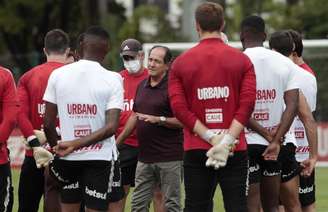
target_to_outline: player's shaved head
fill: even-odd
[[[93,26],[89,28],[84,32],[84,33],[79,36],[79,52],[80,56],[84,59],[95,60],[99,62],[102,62],[108,52],[109,48],[109,35],[107,31],[101,27],[99,26]]]
[[[265,23],[264,21],[261,17],[253,15],[249,16],[242,20],[241,27],[240,39],[244,47],[244,48],[255,43],[256,43],[258,47],[260,45],[262,46],[266,38],[265,29]]]

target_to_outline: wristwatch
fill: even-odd
[[[159,125],[161,125],[165,124],[165,123],[167,119],[165,116],[160,116],[159,118],[160,120]]]

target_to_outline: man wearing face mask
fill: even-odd
[[[122,42],[120,50],[120,55],[123,61],[125,69],[120,72],[121,76],[123,77],[124,95],[124,107],[122,113],[121,111],[119,126],[117,130],[116,136],[120,135],[132,111],[136,90],[139,83],[148,77],[148,70],[143,66],[144,54],[141,43],[138,40],[130,38]],[[138,158],[138,143],[135,130],[125,141],[124,143],[119,145],[118,147],[120,154],[121,180],[125,193],[125,197],[121,200],[115,203],[111,202],[109,206],[109,211],[124,211],[126,199],[129,192],[130,187],[134,186],[136,166]],[[162,197],[160,192],[154,192],[154,203],[155,211],[159,212],[163,211]]]

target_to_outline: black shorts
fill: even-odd
[[[249,144],[251,145],[248,145],[249,167],[249,182],[250,184],[259,183],[262,176],[268,177],[272,176],[276,176],[281,174],[281,165],[279,161],[266,160],[265,161],[263,156],[262,155],[265,150],[268,147],[265,145],[253,144]]]
[[[281,182],[283,183],[289,181],[300,173],[301,168],[296,160],[295,155],[296,146],[295,145],[291,143],[287,143],[286,145],[281,146],[281,150],[280,151],[278,160],[279,160],[282,166]]]
[[[217,170],[211,167],[206,167],[206,162],[207,158],[206,154],[206,150],[191,150],[185,152],[184,159],[184,181],[186,197],[185,198],[185,206],[184,211],[187,212],[213,211],[213,199],[217,185],[218,183],[220,185],[223,196],[224,206],[226,211],[230,211],[247,212],[248,173],[248,157],[246,151],[235,152],[233,156],[229,158],[225,167],[220,168]]]
[[[111,191],[109,194],[109,202],[116,202],[124,198],[125,192],[123,188],[122,182],[121,179],[121,174],[120,163],[118,159],[114,164],[114,174],[112,184]]]
[[[135,183],[135,179],[136,167],[137,166],[139,149],[130,145],[122,144],[123,145],[119,145],[118,149],[120,154],[119,154],[122,179],[122,185],[129,185],[133,187]]]
[[[8,163],[0,165],[0,211],[3,212],[10,212],[12,211],[13,201],[13,190],[11,173],[10,168],[10,164],[8,161]]]
[[[78,203],[83,200],[86,207],[91,209],[98,210],[107,210],[109,201],[109,194],[111,187],[113,177],[114,167],[112,161],[95,160],[87,161],[75,161],[63,160],[55,158],[50,165],[50,174],[54,176],[58,180],[61,185],[61,199],[62,203]]]
[[[313,204],[315,201],[315,173],[314,169],[311,175],[312,176],[306,177],[299,175],[300,177],[299,198],[302,206],[303,207]]]

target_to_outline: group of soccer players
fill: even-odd
[[[219,4],[206,2],[198,6],[195,13],[196,27],[200,40],[198,45],[177,57],[171,65],[168,75],[168,97],[175,116],[184,126],[184,169],[185,211],[213,211],[213,199],[218,183],[221,187],[225,211],[277,211],[306,212],[315,211],[315,196],[314,169],[317,157],[317,133],[316,124],[312,114],[315,110],[317,87],[315,74],[302,58],[302,36],[294,30],[277,31],[271,35],[269,41],[270,49],[264,48],[263,43],[266,39],[265,24],[260,16],[249,16],[242,21],[240,36],[244,53],[225,44],[221,31],[225,25],[222,8]],[[138,84],[149,77],[148,70],[142,66],[144,57],[140,42],[134,39],[128,39],[122,43],[120,52],[125,68],[120,74],[107,70],[101,66],[110,46],[108,33],[102,27],[89,27],[77,40],[78,45],[73,59],[69,46],[70,41],[66,33],[58,29],[49,31],[44,40],[44,53],[47,58],[46,62],[31,69],[20,78],[16,89],[10,70],[0,67],[0,104],[0,211],[12,211],[13,197],[9,158],[6,142],[17,121],[26,142],[26,152],[21,171],[18,196],[20,212],[37,212],[42,195],[44,197],[44,211],[124,211],[126,198],[130,187],[134,185],[138,154],[138,143],[135,132],[117,148],[115,139],[122,131],[133,109],[133,103]],[[163,202],[167,201],[167,194],[160,192],[161,187],[159,183],[154,190],[155,211],[174,211],[165,207]],[[161,124],[169,117],[157,117]],[[149,211],[148,206],[140,211]]]

